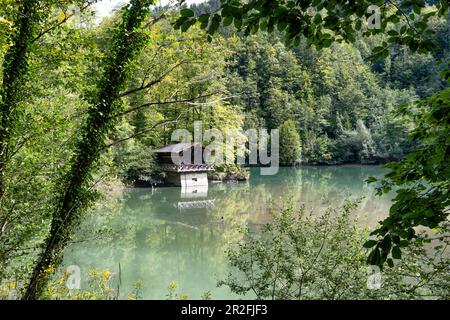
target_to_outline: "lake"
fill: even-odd
[[[249,181],[242,183],[211,184],[208,188],[185,190],[178,188],[128,189],[106,199],[86,221],[79,231],[73,244],[68,247],[65,253],[65,265],[78,265],[82,273],[82,290],[86,283],[87,273],[89,269],[110,270],[118,280],[120,264],[121,297],[126,297],[135,281],[142,281],[141,297],[147,299],[165,299],[168,285],[174,280],[177,284],[176,292],[186,294],[189,299],[199,299],[205,291],[210,291],[213,299],[235,298],[226,287],[216,288],[216,282],[226,276],[228,269],[225,252],[229,243],[239,239],[240,235],[237,227],[244,226],[251,228],[270,222],[270,208],[282,206],[290,200],[296,205],[305,205],[308,211],[319,212],[330,205],[339,206],[349,194],[353,198],[363,197],[358,213],[362,225],[373,227],[386,215],[390,206],[390,199],[386,197],[380,198],[375,196],[373,187],[363,181],[370,176],[381,177],[387,170],[376,166],[342,166],[330,167],[308,166],[299,168],[281,168],[276,176],[259,176],[259,168],[252,168]],[[92,230],[102,230],[98,234]]]

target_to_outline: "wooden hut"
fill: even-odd
[[[203,161],[203,156],[204,148],[201,144],[185,143],[179,143],[166,146],[160,149],[155,151],[159,165],[161,170],[166,173],[166,183],[173,186],[190,187],[207,186],[208,182],[207,173],[214,170],[214,165],[205,163]]]

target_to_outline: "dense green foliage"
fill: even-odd
[[[388,44],[406,45],[411,50],[426,53],[436,48],[436,44],[430,36],[434,33],[429,28],[428,21],[433,15],[445,16],[448,12],[448,1],[444,0],[438,2],[436,10],[422,15],[422,9],[426,7],[426,2],[418,0],[408,1],[368,1],[362,0],[349,2],[341,1],[259,0],[244,1],[238,0],[223,0],[214,12],[204,13],[196,17],[193,10],[185,9],[181,11],[181,17],[175,22],[175,27],[184,31],[198,21],[207,32],[210,37],[218,30],[221,24],[226,27],[232,25],[239,31],[243,31],[245,35],[255,34],[259,31],[267,31],[271,33],[277,30],[285,34],[285,42],[289,45],[293,44],[297,46],[305,39],[308,45],[313,45],[318,49],[329,47],[336,42],[345,42],[354,43],[359,35],[367,37],[376,34],[383,33],[389,35],[383,43],[375,48],[373,59],[389,56]],[[371,16],[379,10],[379,26],[372,22]],[[393,27],[397,27],[403,19],[405,24],[400,28]]]
[[[379,193],[385,193],[400,186],[390,216],[373,235],[380,236],[365,245],[374,249],[369,262],[380,265],[400,256],[399,248],[416,239],[413,227],[420,225],[435,228],[447,218],[449,181],[448,156],[448,110],[449,104],[448,73],[440,62],[450,55],[449,21],[444,0],[438,9],[411,0],[401,11],[389,2],[381,29],[362,30],[358,22],[366,13],[337,21],[333,15],[341,6],[327,6],[321,14],[314,12],[323,2],[314,1],[307,14],[291,21],[298,12],[288,1],[252,1],[253,5],[240,7],[240,1],[213,1],[183,10],[172,19],[184,32],[174,31],[170,22],[159,17],[158,12],[148,13],[152,1],[135,0],[124,10],[98,24],[87,7],[92,1],[22,1],[0,0],[0,60],[2,64],[0,95],[1,120],[0,133],[0,279],[15,277],[24,289],[32,276],[25,298],[35,298],[45,291],[45,284],[61,261],[63,251],[89,206],[93,204],[99,188],[108,180],[120,180],[126,184],[157,184],[162,178],[150,151],[169,143],[173,131],[181,127],[193,131],[193,121],[202,121],[204,129],[239,130],[254,128],[281,129],[281,163],[323,164],[400,162],[389,165],[392,171],[381,184]],[[249,176],[236,163],[219,167],[212,178],[244,180]],[[271,31],[245,36],[245,30],[266,30]],[[352,11],[350,6],[338,14],[347,18]],[[297,21],[312,22],[308,28]],[[200,28],[194,25],[196,16],[200,21]],[[280,10],[276,17],[273,13],[276,6]],[[263,6],[263,11],[248,11]]]
[[[116,30],[110,51],[104,63],[105,67],[104,73],[97,84],[90,102],[91,106],[88,110],[88,116],[85,124],[80,131],[81,136],[75,146],[74,153],[70,162],[68,171],[61,179],[54,206],[50,231],[45,243],[45,246],[34,269],[30,282],[24,295],[24,299],[36,299],[42,294],[48,281],[49,274],[45,272],[49,267],[56,267],[61,263],[62,251],[72,236],[73,228],[81,218],[83,209],[94,198],[91,191],[92,172],[99,159],[101,152],[105,145],[105,139],[107,135],[114,127],[113,115],[122,110],[121,105],[117,100],[125,86],[130,68],[130,63],[143,47],[146,39],[140,30],[144,21],[147,17],[153,0],[132,0],[129,6],[123,10],[123,22]]]
[[[281,125],[280,130],[280,164],[295,164],[300,161],[301,147],[300,137],[295,127],[295,124],[293,120],[287,120]]]
[[[263,227],[262,232],[257,233],[244,230],[244,240],[234,244],[228,252],[229,259],[233,268],[228,277],[219,284],[228,286],[236,294],[254,296],[258,299],[304,300],[317,299],[335,300],[340,299],[387,299],[434,298],[447,299],[449,294],[449,260],[443,253],[448,241],[433,243],[426,251],[420,241],[413,243],[406,251],[402,260],[397,260],[392,268],[381,273],[371,269],[365,262],[366,253],[361,246],[369,234],[358,226],[354,211],[359,202],[346,200],[341,208],[333,207],[321,213],[316,212],[312,213],[306,212],[304,208],[296,209],[290,204],[274,214],[273,222]]]
[[[12,133],[18,111],[18,105],[24,97],[24,84],[25,78],[28,72],[28,60],[29,46],[34,37],[35,27],[39,21],[38,6],[38,1],[21,1],[19,12],[25,12],[24,16],[17,13],[14,19],[18,29],[13,35],[12,44],[7,50],[4,57],[3,68],[2,86],[0,90],[0,117],[1,115],[0,126],[0,201],[2,213],[0,217],[1,231],[0,236],[6,237],[6,225],[8,222],[7,217],[3,212],[3,206],[5,190],[5,173],[8,160],[13,149],[11,145],[11,141]],[[8,251],[12,249],[6,245],[0,251],[0,260],[5,260],[8,256]],[[26,239],[25,232],[21,236]]]
[[[258,0],[246,2],[227,0],[215,6],[213,13],[195,14],[194,10],[185,9],[174,25],[184,31],[198,21],[211,37],[221,26],[230,26],[234,21],[237,31],[245,30],[246,37],[263,29],[275,35],[275,25],[285,36],[285,43],[299,46],[302,41],[319,49],[329,47],[336,42],[356,43],[358,37],[372,36],[369,43],[375,39],[375,46],[370,49],[369,61],[383,60],[387,83],[405,87],[405,79],[399,79],[392,71],[392,63],[399,63],[395,55],[406,46],[410,52],[424,54],[432,52],[440,67],[444,68],[449,55],[448,38],[448,1],[441,1],[435,6],[428,7],[424,1],[375,2],[379,9],[383,7],[383,18],[380,25],[371,28],[369,21],[364,22],[365,8],[369,14],[371,4],[361,1],[350,4],[337,1],[324,2],[320,1],[272,1]],[[449,122],[444,116],[448,110],[449,92],[444,88],[448,83],[448,69],[441,70],[442,82],[436,86],[436,68],[431,68],[434,72],[431,82],[425,87],[418,85],[417,92],[422,98],[439,90],[430,100],[423,100],[420,105],[419,116],[412,119],[412,127],[419,121],[419,127],[410,134],[413,142],[411,152],[401,162],[390,164],[391,173],[387,175],[379,190],[379,194],[390,192],[394,186],[399,188],[388,218],[380,222],[381,227],[372,233],[382,238],[368,241],[365,245],[374,248],[367,259],[369,263],[382,267],[385,262],[392,266],[392,258],[387,258],[391,254],[394,259],[401,256],[400,245],[407,246],[415,236],[414,226],[436,227],[447,219],[449,198],[448,187],[448,140],[446,136]],[[379,154],[400,156],[397,160],[403,158],[403,150],[399,147],[398,133],[408,129],[398,130],[392,120],[377,112],[377,105],[386,106],[386,102],[380,104],[375,100],[370,101],[369,108],[365,107],[363,100],[377,96],[372,85],[363,90],[346,84],[346,89],[351,89],[351,94],[345,90],[336,92],[337,102],[346,101],[344,118],[340,107],[333,115],[335,125],[331,137],[336,139],[335,152],[341,152],[339,159],[346,161],[372,162]],[[326,139],[319,142],[320,157],[329,159],[334,157],[323,150],[328,150],[331,143]],[[375,122],[378,127],[378,139],[384,144],[377,148],[377,141],[371,137],[370,126]],[[433,28],[432,16],[443,17],[447,25]],[[330,84],[339,83],[339,76],[333,76],[330,81],[322,84],[320,88],[330,88]],[[398,115],[411,114],[412,106],[404,105]],[[413,56],[413,61],[426,66],[427,58]],[[314,156],[309,156],[309,162],[316,162]],[[417,78],[417,69],[413,68],[412,73]],[[337,71],[335,63],[329,70]],[[384,32],[385,36],[372,37]],[[353,75],[344,81],[357,78]],[[406,68],[394,68],[404,72]],[[413,96],[406,100],[411,104]],[[375,63],[373,70],[380,69]],[[338,61],[344,60],[341,53]],[[395,56],[389,54],[389,47]],[[269,84],[267,77],[263,84]],[[391,139],[395,133],[397,139]]]
[[[382,266],[387,260],[388,265],[393,265],[392,258],[397,259],[401,258],[401,248],[407,246],[411,240],[417,237],[414,227],[423,226],[433,229],[437,228],[446,221],[449,213],[450,197],[450,127],[450,89],[446,89],[419,103],[416,111],[405,108],[400,109],[399,112],[413,119],[416,126],[410,135],[411,139],[418,142],[418,147],[401,161],[386,165],[392,170],[382,181],[378,190],[379,194],[387,193],[397,186],[396,196],[388,218],[382,221],[379,228],[371,234],[380,237],[379,241],[371,240],[366,243],[366,247],[374,248],[369,257],[370,264]],[[376,179],[370,179],[371,183]],[[447,79],[450,79],[447,72]]]
[[[56,49],[54,45],[64,37],[47,38],[51,31],[71,15],[67,8],[76,2],[84,10],[86,1],[1,1],[2,23],[8,27],[3,30],[6,34],[5,41],[0,47],[0,55],[3,59],[2,82],[0,89],[0,99],[2,124],[0,128],[1,159],[0,168],[1,173],[0,194],[0,237],[2,245],[0,249],[0,274],[6,272],[7,261],[24,255],[23,249],[28,253],[35,249],[36,235],[41,233],[45,226],[40,222],[47,217],[45,211],[49,198],[31,190],[40,190],[44,194],[48,194],[50,184],[49,177],[52,173],[48,170],[56,165],[52,161],[58,152],[58,146],[50,143],[58,138],[58,133],[68,129],[65,122],[61,121],[64,117],[55,107],[55,103],[51,103],[43,97],[56,97],[55,101],[70,101],[73,96],[64,97],[64,93],[52,91],[51,87],[60,82],[56,76],[61,69],[60,61],[68,63],[68,55],[63,55],[64,48]],[[52,51],[46,51],[48,59],[46,62],[35,59],[51,43]],[[85,58],[81,50],[78,58],[69,60],[75,62]],[[61,14],[56,16],[51,15],[52,10]],[[57,53],[58,59],[49,58]],[[40,77],[41,81],[29,81]],[[77,76],[73,74],[72,80]],[[56,122],[59,126],[55,127]]]

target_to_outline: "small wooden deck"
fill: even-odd
[[[184,173],[205,172],[214,171],[215,169],[214,165],[212,164],[202,164],[198,165],[194,164],[183,164],[179,165],[171,164],[161,164],[160,167],[162,171],[171,172]]]

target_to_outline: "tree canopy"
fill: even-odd
[[[193,11],[187,8],[180,11],[181,16],[173,26],[185,31],[198,21],[203,29],[211,36],[218,30],[221,25],[226,27],[233,24],[238,31],[242,31],[246,35],[254,34],[260,31],[266,31],[270,33],[276,30],[284,33],[286,44],[291,45],[299,45],[304,38],[308,45],[313,45],[318,49],[325,48],[336,42],[347,42],[354,43],[358,35],[367,36],[383,33],[388,35],[382,45],[375,48],[372,58],[376,59],[387,56],[389,44],[406,45],[411,51],[423,53],[429,52],[437,47],[432,37],[433,31],[429,29],[428,22],[433,15],[444,16],[448,13],[448,1],[444,0],[438,2],[436,10],[421,15],[422,9],[426,6],[426,2],[421,0],[407,1],[338,1],[265,0],[242,1],[238,0],[223,0],[217,12],[205,13],[196,17]],[[379,20],[379,25],[372,23],[371,17]]]

